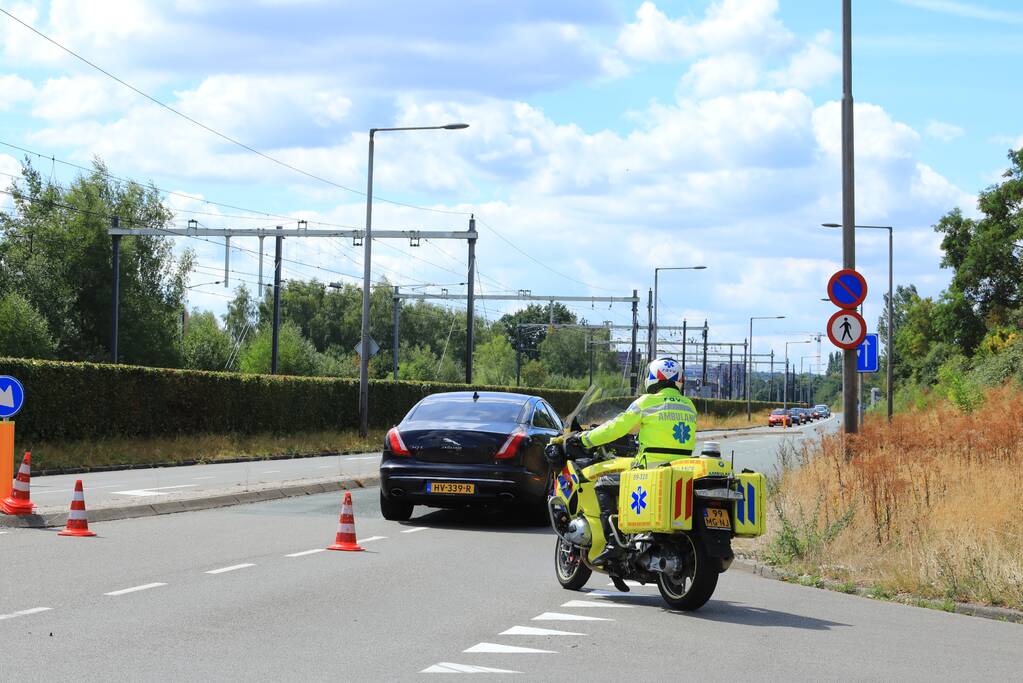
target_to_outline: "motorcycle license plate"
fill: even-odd
[[[730,529],[731,527],[729,514],[727,510],[720,508],[705,508],[704,513],[704,520],[706,528],[726,529]]]
[[[473,495],[475,492],[475,484],[469,483],[439,482],[427,482],[425,490],[429,493],[435,493],[454,494]]]

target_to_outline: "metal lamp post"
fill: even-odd
[[[372,212],[373,173],[375,134],[381,132],[423,130],[455,130],[469,128],[467,123],[453,123],[439,126],[425,126],[374,128],[369,129],[367,195],[366,204],[366,228],[364,238],[364,275],[362,299],[361,344],[359,405],[360,419],[360,434],[365,438],[368,434],[368,367],[370,348],[370,298],[371,276]]]
[[[748,422],[751,421],[751,380],[753,365],[753,320],[784,319],[786,316],[758,316],[750,318],[749,346],[748,359],[749,363],[746,374],[745,389],[747,405],[747,416]]]
[[[655,268],[655,281],[653,295],[653,309],[652,338],[649,352],[650,356],[649,360],[652,361],[657,358],[657,312],[658,290],[658,275],[660,270],[701,270],[706,269],[706,266],[699,266],[675,267],[661,267]]]
[[[893,374],[894,356],[893,333],[894,324],[893,313],[893,226],[853,225],[857,229],[879,229],[888,231],[888,252],[889,280],[887,310],[888,318],[888,323],[885,340],[887,355],[886,382],[887,420],[891,421],[893,413]],[[822,227],[835,228],[841,228],[841,224],[825,223]]]
[[[805,340],[801,341],[789,341],[785,342],[785,376],[783,396],[783,408],[787,408],[788,390],[788,370],[789,366],[788,355],[788,348],[790,344],[794,344],[811,343],[811,340]]]

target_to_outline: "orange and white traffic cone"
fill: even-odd
[[[31,456],[30,452],[26,452],[18,472],[12,483],[12,494],[0,504],[0,512],[10,515],[32,515],[35,506],[30,499],[30,474]]]
[[[343,500],[336,537],[335,544],[327,548],[328,550],[349,551],[362,551],[365,549],[358,545],[356,538],[352,499],[350,491],[346,491]]]
[[[70,510],[65,529],[57,534],[61,536],[92,537],[97,535],[89,530],[86,513],[82,480],[77,480],[74,491],[73,498],[70,505]]]

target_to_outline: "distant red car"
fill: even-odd
[[[787,427],[791,426],[791,418],[784,409],[775,409],[770,414],[768,418],[768,427],[778,426]]]

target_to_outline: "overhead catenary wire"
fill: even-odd
[[[279,166],[339,189],[362,196],[366,196],[365,192],[349,187],[300,168],[250,146],[205,124],[143,91],[50,37],[1,7],[0,12],[61,50],[151,102],[202,129],[230,143],[265,159]],[[375,198],[380,201],[412,209],[457,215],[469,215],[469,213],[421,206],[380,197]]]

